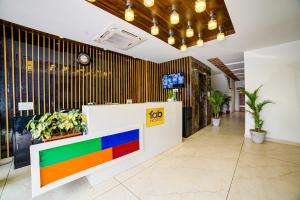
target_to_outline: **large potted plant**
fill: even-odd
[[[208,100],[212,107],[212,112],[213,116],[212,121],[213,126],[219,126],[221,121],[219,113],[220,111],[220,107],[224,101],[224,98],[222,94],[218,91],[216,91],[212,90]]]
[[[68,112],[63,111],[51,113],[46,113],[40,117],[34,116],[28,123],[26,127],[31,133],[33,139],[41,140],[45,142],[50,141],[57,140],[80,135],[86,131],[86,116],[78,110],[72,110]]]
[[[230,96],[226,94],[224,94],[224,101],[223,105],[226,106],[226,114],[230,114],[230,106],[231,96]]]
[[[265,135],[268,133],[264,130],[262,130],[262,129],[264,122],[261,118],[261,116],[260,114],[266,104],[274,103],[270,100],[264,100],[260,102],[258,102],[258,98],[259,98],[258,94],[260,89],[262,86],[260,86],[252,92],[248,91],[244,90],[246,89],[241,89],[241,92],[245,94],[247,96],[247,100],[246,103],[248,106],[249,109],[251,109],[246,111],[251,114],[254,120],[254,129],[250,129],[251,137],[253,142],[258,143],[263,143],[265,139]]]

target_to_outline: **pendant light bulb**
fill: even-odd
[[[215,17],[214,13],[212,11],[210,14],[210,19],[208,23],[208,28],[209,30],[213,30],[217,28],[218,25],[216,20]]]
[[[198,13],[200,13],[206,10],[206,0],[196,0],[195,3],[195,11]]]
[[[132,8],[132,3],[131,5],[130,1],[127,1],[127,2],[126,6],[127,4],[127,9],[125,11],[125,20],[130,22],[134,20],[134,12]]]
[[[144,5],[147,7],[152,7],[154,4],[154,0],[144,0]]]
[[[176,11],[175,7],[173,5],[172,10],[170,17],[170,20],[171,24],[175,25],[179,23],[180,19],[179,15]]]
[[[181,51],[186,51],[187,47],[183,38],[182,43],[182,44],[180,48]]]
[[[194,36],[194,31],[192,27],[191,28],[191,23],[192,22],[188,21],[188,27],[186,31],[186,37],[188,37],[189,38]]]
[[[204,45],[204,42],[200,34],[198,35],[197,46],[199,46],[200,47]]]
[[[175,44],[175,39],[173,35],[173,31],[171,30],[169,31],[168,44],[173,45]]]
[[[158,35],[159,33],[159,27],[157,26],[157,22],[155,18],[153,20],[153,26],[151,28],[151,34],[154,35]]]
[[[217,40],[222,41],[220,40],[224,40],[225,36],[225,35],[221,27],[219,27],[219,33],[217,35]]]

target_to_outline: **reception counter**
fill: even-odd
[[[182,102],[159,102],[157,103],[125,104],[119,105],[93,105],[83,106],[82,111],[87,115],[87,135],[56,141],[39,144],[31,146],[32,196],[36,196],[57,187],[82,177],[86,176],[91,185],[97,184],[117,174],[135,166],[181,143],[182,139]]]

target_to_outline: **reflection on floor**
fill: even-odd
[[[234,200],[300,200],[300,147],[269,142],[262,145],[257,145],[243,138],[244,128],[244,116],[240,113],[235,113],[224,119],[220,128],[210,126],[198,132],[170,151],[166,152],[95,187],[90,186],[85,177],[41,196],[35,199],[56,200],[72,200],[76,199],[85,200],[95,199],[100,200],[135,200],[139,199],[146,200],[201,200],[223,200],[227,199]],[[30,168],[15,170],[8,164],[0,167],[0,182],[1,200],[19,200],[31,199],[30,178]]]

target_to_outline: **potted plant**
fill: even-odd
[[[242,87],[241,92],[243,93],[247,96],[247,100],[246,103],[248,106],[250,110],[247,110],[247,112],[251,114],[254,120],[254,125],[255,125],[254,129],[250,129],[251,137],[253,142],[258,143],[263,143],[265,139],[265,135],[268,133],[264,130],[262,130],[262,129],[264,122],[261,118],[260,113],[263,109],[265,105],[272,103],[274,103],[270,100],[266,100],[259,102],[258,101],[258,95],[259,91],[262,86],[260,86],[252,92],[244,90]]]
[[[86,131],[86,116],[78,110],[72,110],[68,112],[63,111],[51,113],[46,113],[40,117],[34,116],[28,123],[26,127],[31,133],[33,139],[41,140],[45,142],[50,141],[72,137],[80,135]]]
[[[175,100],[173,90],[171,89],[170,88],[167,92],[167,99],[168,97],[167,101],[169,102],[173,102]]]
[[[223,105],[227,106],[226,107],[226,114],[230,114],[230,106],[231,96],[230,96],[226,94],[224,94],[224,101]]]
[[[213,126],[219,126],[221,121],[219,113],[220,109],[220,107],[224,101],[224,98],[219,91],[216,91],[212,90],[208,100],[212,107],[212,112],[213,116],[212,121]]]

